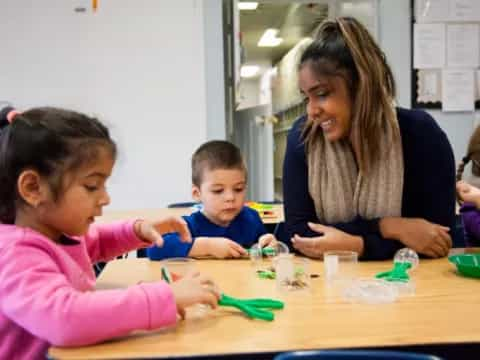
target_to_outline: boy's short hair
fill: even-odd
[[[205,170],[228,169],[237,169],[245,171],[245,177],[247,177],[247,170],[239,148],[230,142],[221,140],[212,140],[214,141],[209,141],[200,146],[194,153],[192,157],[192,183],[196,186],[200,187],[203,179],[202,178]]]

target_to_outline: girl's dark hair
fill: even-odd
[[[18,206],[23,202],[17,190],[17,180],[22,171],[29,169],[35,170],[49,182],[55,200],[57,200],[62,190],[64,175],[68,172],[77,170],[82,167],[95,161],[100,147],[107,148],[114,159],[116,155],[116,145],[110,137],[108,129],[96,119],[77,112],[50,107],[32,109],[16,116],[13,122],[0,130],[0,222],[10,224],[14,223]]]
[[[340,76],[345,79],[352,102],[352,146],[360,150],[358,162],[361,169],[369,169],[374,162],[378,160],[381,153],[380,144],[380,138],[388,126],[392,126],[399,133],[393,102],[395,95],[395,83],[393,74],[387,62],[384,54],[367,30],[359,21],[350,17],[343,17],[333,20],[327,20],[322,23],[315,38],[300,57],[299,70],[307,64],[319,76]],[[304,131],[307,147],[314,139],[320,130],[312,119],[307,119]]]
[[[457,169],[456,177],[457,181],[461,180],[463,175],[464,169],[470,160],[472,160],[472,172],[474,176],[480,176],[480,126],[478,126],[473,133],[470,138],[467,150],[467,154],[464,156]]]

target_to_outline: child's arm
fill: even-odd
[[[34,244],[18,244],[0,252],[0,276],[1,312],[14,322],[36,336],[56,346],[79,346],[103,341],[114,337],[126,335],[136,329],[148,330],[170,325],[175,323],[177,310],[171,287],[163,282],[141,284],[120,290],[93,291],[91,284],[88,279],[82,277],[84,273],[79,271],[79,277],[75,280],[77,289],[82,287],[82,291],[75,289],[62,271],[64,264],[52,258],[50,251]]]
[[[225,258],[239,258],[244,256],[248,256],[248,254],[242,246],[231,240],[223,237],[197,237],[194,242],[192,247],[188,255],[191,257],[196,257],[211,256],[222,259]]]
[[[132,250],[150,246],[155,244],[163,247],[163,239],[160,234],[175,232],[179,233],[181,241],[187,242],[191,242],[190,234],[185,221],[178,217],[167,217],[155,221],[139,220],[98,225],[91,227],[85,238],[85,240],[88,252],[93,262],[108,260]]]

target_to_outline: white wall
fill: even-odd
[[[205,46],[205,68],[206,90],[207,134],[207,139],[226,139],[225,89],[224,52],[223,34],[224,30],[223,23],[223,17],[222,0],[203,0],[204,7],[203,10],[204,14],[203,18]]]
[[[8,100],[22,108],[40,105],[51,105],[67,107],[97,115],[109,125],[119,145],[119,158],[109,187],[112,199],[111,209],[148,208],[163,206],[171,202],[190,200],[190,155],[207,138],[205,59],[203,4],[201,0],[101,0],[96,14],[91,11],[91,1],[83,0],[72,1],[58,0],[41,1],[23,0],[2,0],[0,12],[0,100]],[[88,10],[83,13],[76,13],[73,8],[83,4]]]

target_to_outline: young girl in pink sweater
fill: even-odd
[[[182,317],[185,307],[197,303],[204,303],[216,307],[219,295],[213,288],[211,280],[198,274],[190,274],[170,285],[164,282],[144,283],[126,289],[94,291],[95,277],[91,263],[107,260],[137,248],[163,244],[162,233],[179,232],[184,241],[191,241],[185,222],[179,218],[167,218],[152,222],[141,220],[120,222],[106,225],[92,225],[95,217],[102,215],[102,209],[110,200],[105,185],[114,165],[116,148],[106,127],[96,119],[76,112],[53,108],[36,108],[9,118],[10,124],[3,128],[0,135],[0,359],[29,359],[44,358],[49,346],[75,346],[91,344],[127,334],[136,329],[152,329],[175,324],[178,312]]]

